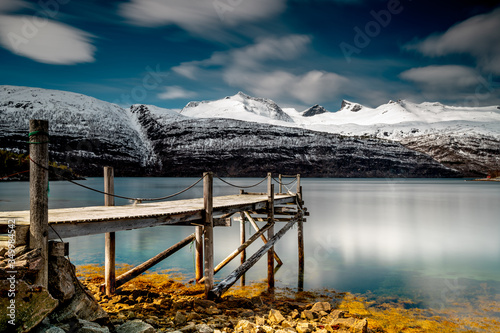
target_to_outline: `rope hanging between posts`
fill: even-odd
[[[291,185],[292,184],[296,182],[297,180],[297,178],[296,175],[290,183],[286,183],[286,184],[281,181],[276,179],[273,177],[272,179],[277,183],[283,186]]]
[[[76,182],[65,176],[58,174],[36,162],[29,156],[29,158],[33,163],[39,167],[48,171],[54,174],[58,177],[63,179],[71,183],[89,190],[102,194],[107,195],[118,198],[135,201],[156,201],[165,200],[174,197],[183,193],[189,190],[198,184],[205,177],[202,177],[194,183],[188,187],[176,193],[167,196],[156,198],[137,198],[122,196],[105,192],[100,190],[95,189],[90,187]]]
[[[266,177],[257,183],[253,185],[247,186],[241,186],[233,184],[227,181],[216,175],[213,176],[218,179],[224,183],[230,186],[237,188],[250,188],[255,187],[259,185],[268,179]]]

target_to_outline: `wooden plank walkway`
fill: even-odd
[[[112,232],[164,225],[203,225],[204,203],[202,198],[197,199],[179,200],[118,206],[102,206],[55,209],[49,209],[48,213],[49,223],[49,239],[65,238]],[[268,195],[252,195],[244,194],[213,197],[214,226],[224,224],[217,216],[244,211],[253,211],[265,208],[268,202]],[[2,227],[7,225],[9,220],[15,220],[16,225],[29,225],[30,210],[22,211],[0,212],[0,223]],[[276,204],[292,203],[296,201],[296,194],[277,194],[274,199]]]

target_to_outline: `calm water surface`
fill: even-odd
[[[461,180],[383,179],[303,179],[304,199],[310,214],[305,225],[306,276],[305,285],[306,289],[332,288],[338,291],[349,291],[389,297],[408,297],[424,307],[444,308],[459,299],[482,296],[500,301],[500,183],[468,182]],[[194,228],[169,226],[122,232],[117,233],[117,262],[135,265],[141,263],[193,232]],[[195,182],[195,178],[116,178],[115,193],[133,197],[155,197],[177,192]],[[50,182],[49,208],[76,207],[103,204],[103,196],[66,182]],[[286,264],[276,274],[279,286],[295,287],[297,282],[297,232],[292,228],[274,248]],[[75,265],[104,262],[104,235],[70,238],[70,258]],[[0,210],[28,210],[28,182],[0,183]],[[215,233],[215,259],[218,263],[239,244],[239,228],[237,223],[231,228],[216,228]],[[188,247],[155,267],[156,270],[176,268],[189,277],[193,277],[193,250]],[[248,280],[263,280],[266,276],[266,263],[264,258],[247,275]],[[215,180],[214,195],[234,194],[238,191]],[[177,198],[202,197],[202,187],[198,186]],[[103,190],[102,178],[92,178],[82,183]],[[223,278],[237,266],[237,260],[218,273],[216,277]],[[229,179],[234,183],[243,185],[256,183],[257,179]],[[249,251],[253,251],[262,245],[258,240]],[[118,199],[116,205],[128,204],[126,200]],[[266,191],[263,184],[254,191]]]

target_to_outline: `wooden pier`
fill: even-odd
[[[195,242],[195,275],[198,282],[205,284],[205,293],[208,298],[218,298],[239,279],[245,284],[244,274],[267,252],[268,272],[268,285],[270,289],[274,288],[275,261],[281,266],[282,261],[274,251],[274,244],[294,225],[298,225],[298,257],[299,261],[298,284],[299,289],[303,289],[304,259],[303,228],[304,216],[308,214],[303,205],[302,190],[300,183],[300,175],[293,176],[297,183],[295,192],[288,191],[283,193],[282,174],[277,182],[280,190],[275,194],[272,174],[267,175],[267,193],[250,193],[240,189],[239,194],[214,197],[213,192],[214,175],[209,171],[202,176],[204,192],[203,198],[143,203],[139,201],[130,205],[114,206],[114,191],[113,168],[106,167],[104,171],[104,206],[56,209],[48,209],[47,187],[48,183],[48,122],[32,120],[30,124],[30,155],[31,159],[30,188],[30,210],[22,211],[0,212],[0,234],[6,233],[9,223],[15,220],[17,240],[15,245],[28,244],[31,249],[41,248],[45,265],[39,273],[36,283],[44,287],[48,286],[47,271],[50,249],[55,247],[64,248],[64,243],[57,241],[73,237],[105,233],[105,283],[102,287],[107,294],[111,294],[119,287],[192,242]],[[168,226],[174,225],[194,226],[194,233],[149,260],[116,278],[115,275],[115,244],[118,240],[115,236],[115,232],[149,227]],[[231,226],[234,215],[238,218],[241,231],[240,236],[241,245],[219,264],[215,266],[213,260],[214,245],[213,240],[214,227]],[[215,287],[214,282],[214,274],[241,253],[241,265],[226,278]],[[247,260],[246,248],[260,237],[265,244]],[[250,222],[256,233],[248,238],[245,232],[245,222]],[[285,225],[275,233],[276,223]],[[263,227],[259,227],[256,222],[268,222]],[[267,232],[267,238],[263,235]]]

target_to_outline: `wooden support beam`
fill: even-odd
[[[271,173],[268,173],[268,221],[272,226],[268,230],[268,239],[271,239],[274,235],[274,184],[272,184],[272,177]],[[270,246],[268,253],[268,287],[269,291],[273,291],[275,285],[274,276],[274,246]]]
[[[224,267],[239,254],[247,248],[256,240],[266,231],[271,227],[273,226],[269,223],[263,227],[259,232],[253,235],[236,249],[228,256],[217,265],[214,269],[214,274],[221,270]],[[205,281],[204,277],[200,282]]]
[[[270,239],[269,239],[268,243],[264,245],[255,253],[240,266],[230,274],[214,288],[210,291],[209,295],[209,299],[213,299],[220,298],[224,292],[225,292],[246,272],[263,256],[267,253],[272,246],[291,228],[296,221],[292,220],[286,224],[283,228]]]
[[[205,222],[204,229],[204,251],[205,271],[204,275],[205,281],[205,296],[207,297],[214,284],[214,263],[213,240],[213,172],[206,172],[204,175],[204,218]]]
[[[195,239],[195,234],[191,234],[185,238],[181,241],[162,252],[158,254],[152,258],[141,264],[121,275],[116,278],[116,289],[132,279],[138,276],[147,270],[181,249],[186,246],[190,243]],[[105,285],[101,284],[101,291]]]
[[[49,125],[47,120],[30,120],[29,125],[29,142],[32,142],[29,146],[30,164],[30,230],[29,249],[41,249],[41,257],[42,263],[41,268],[35,279],[35,284],[48,289],[48,261],[49,257],[48,248],[48,231],[49,227],[48,222],[48,163],[49,159],[48,150],[48,135]]]
[[[246,240],[245,223],[245,217],[243,212],[240,212],[240,245],[244,244]],[[241,255],[241,264],[245,263],[246,257],[246,248],[242,250]],[[244,287],[246,283],[245,274],[243,274],[240,279],[240,285]]]
[[[106,295],[110,296],[113,295],[116,289],[115,281],[116,277],[115,266],[115,253],[116,245],[115,232],[109,232],[105,234],[105,289]],[[104,169],[104,193],[114,194],[114,171],[113,167],[106,166]],[[115,206],[114,196],[105,194],[104,200],[105,202],[105,206]]]
[[[246,217],[249,221],[250,223],[256,231],[256,232],[260,232],[261,229],[258,226],[255,221],[249,213],[245,211],[244,213]],[[274,253],[274,257],[278,265],[279,266],[283,265],[283,263],[275,251]],[[265,245],[268,241],[267,239],[262,233],[261,238]]]

